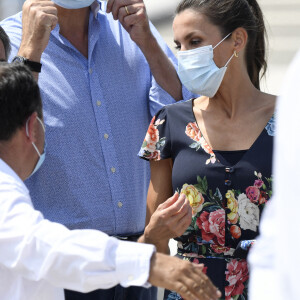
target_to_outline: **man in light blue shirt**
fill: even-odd
[[[45,218],[61,223],[72,229],[97,229],[115,236],[139,236],[143,231],[145,222],[146,200],[149,178],[148,165],[136,157],[151,118],[162,106],[174,102],[174,97],[178,99],[178,79],[172,67],[164,68],[165,72],[169,72],[168,76],[158,69],[162,65],[160,55],[151,54],[151,47],[157,48],[156,39],[168,57],[176,64],[175,58],[152,25],[150,33],[147,17],[135,26],[133,17],[139,14],[144,5],[142,0],[109,0],[108,7],[112,14],[99,10],[99,2],[89,1],[92,6],[72,10],[58,6],[58,24],[51,33],[49,43],[41,58],[42,68],[39,80],[43,102],[45,123],[47,128],[46,139],[48,141],[47,158],[42,168],[26,183],[31,191],[35,208],[43,212]],[[1,24],[10,37],[13,49],[11,57],[15,56],[21,42],[22,22],[22,14],[20,13],[5,20]],[[136,289],[138,293],[121,290],[119,294],[128,299],[156,299],[155,293],[151,295],[151,290]],[[114,299],[114,291],[101,291],[94,299]],[[168,84],[173,84],[177,91],[169,90],[172,96],[160,87],[168,88]],[[27,0],[28,4],[39,4],[48,2],[44,0]],[[159,86],[153,77],[154,72],[160,81]],[[82,295],[79,299],[93,299]],[[73,0],[59,2],[77,2]],[[37,7],[28,5],[32,9]],[[121,19],[115,21],[113,17]]]

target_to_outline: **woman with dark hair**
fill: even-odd
[[[202,96],[195,99],[166,106],[153,118],[139,155],[150,161],[151,171],[151,180],[148,193],[148,205],[147,226],[143,237],[144,241],[154,243],[159,251],[168,252],[168,239],[177,236],[170,227],[167,239],[164,231],[153,230],[158,226],[154,218],[150,218],[160,204],[176,192],[185,194],[194,210],[191,223],[182,236],[175,238],[178,242],[178,257],[197,263],[204,264],[204,271],[223,294],[222,299],[247,299],[247,288],[249,276],[246,258],[248,249],[257,235],[260,216],[263,208],[272,195],[272,156],[274,129],[274,118],[275,96],[260,92],[260,78],[266,72],[265,47],[265,28],[261,10],[255,0],[183,0],[178,6],[173,24],[174,40],[178,49],[178,74],[183,84],[191,91]],[[179,294],[166,290],[165,299],[182,299]],[[161,222],[167,223],[162,215]]]

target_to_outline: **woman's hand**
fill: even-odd
[[[184,233],[191,222],[192,216],[192,210],[187,199],[184,194],[178,195],[180,194],[176,193],[174,195],[163,203],[158,206],[158,207],[151,217],[149,223],[145,229],[143,238],[143,242],[148,243],[154,244],[159,252],[168,252],[168,245],[169,239],[180,236]]]

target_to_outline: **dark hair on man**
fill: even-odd
[[[23,127],[32,113],[37,112],[39,117],[42,118],[42,105],[39,87],[30,70],[24,65],[17,63],[10,64],[1,62],[0,65],[0,141],[9,141],[18,129]]]
[[[11,50],[10,40],[8,36],[2,27],[0,25],[0,39],[2,42],[4,46],[6,61],[7,61],[10,54]]]
[[[239,27],[244,28],[248,34],[248,40],[246,48],[246,58],[247,69],[250,79],[256,88],[260,89],[260,74],[262,70],[261,78],[265,75],[267,67],[266,58],[266,50],[265,41],[266,31],[262,12],[256,0],[182,0],[176,10],[177,14],[187,9],[195,10],[205,15],[211,23],[219,27],[224,37]]]

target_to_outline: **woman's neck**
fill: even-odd
[[[226,73],[223,80],[221,85],[218,91],[214,97],[210,99],[209,104],[212,108],[216,108],[221,109],[225,113],[228,118],[233,119],[237,116],[254,108],[262,93],[257,89],[253,85],[246,71],[236,71]]]

